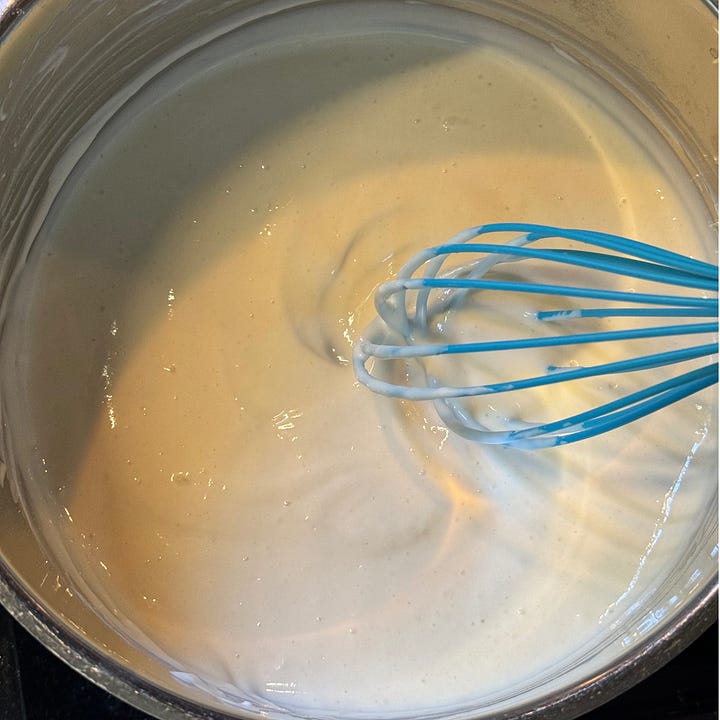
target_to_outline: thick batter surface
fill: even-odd
[[[29,303],[21,359],[27,369],[28,460],[35,482],[27,501],[58,510],[46,534],[78,586],[125,635],[165,660],[178,678],[238,705],[245,700],[323,716],[338,712],[416,716],[422,711],[497,701],[556,673],[596,643],[615,643],[611,620],[657,587],[684,549],[711,494],[713,397],[699,396],[634,426],[573,447],[530,453],[476,446],[448,433],[429,407],[381,399],[356,384],[349,359],[359,332],[373,316],[372,292],[414,252],[479,222],[512,220],[603,229],[704,257],[706,221],[685,176],[641,122],[612,95],[560,54],[493,26],[472,25],[419,5],[377,6],[375,15],[350,4],[271,19],[227,37],[182,62],[149,86],[103,131],[62,192],[29,261],[23,288]]]

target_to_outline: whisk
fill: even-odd
[[[470,440],[527,449],[548,447],[580,441],[628,424],[718,382],[717,360],[663,379],[565,417],[541,422],[514,422],[510,428],[490,429],[472,410],[468,398],[512,392],[522,412],[524,392],[532,388],[588,378],[629,373],[669,366],[717,355],[718,266],[645,243],[601,232],[519,223],[497,223],[474,227],[460,232],[444,244],[420,252],[403,266],[396,278],[379,286],[374,297],[377,317],[354,346],[353,364],[357,379],[369,389],[384,396],[416,401],[431,400],[447,428]],[[671,348],[588,366],[547,366],[542,372],[523,377],[464,386],[447,384],[429,367],[433,358],[442,356],[478,359],[485,354],[523,353],[521,360],[541,349],[578,345],[596,349],[595,344],[690,336],[709,334],[702,344]],[[507,294],[543,296],[572,306],[526,313],[524,322],[560,325],[564,331],[551,335],[529,331],[529,337],[479,337],[470,342],[442,342],[447,325],[458,310],[468,313],[492,312],[512,298]],[[675,287],[658,293],[613,288],[622,277]],[[631,323],[631,327],[577,331],[577,324],[582,323]],[[517,277],[508,271],[507,264],[520,262],[534,277]],[[580,287],[564,282],[564,275],[596,278]],[[483,242],[477,239],[499,233],[510,241]],[[397,374],[386,368],[400,363],[404,382],[393,382]],[[408,363],[420,364],[421,372],[407,373]],[[495,363],[502,367],[517,364],[516,360]],[[540,240],[542,247],[529,247]],[[476,305],[480,296],[485,307]]]

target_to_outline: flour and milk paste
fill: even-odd
[[[23,356],[36,483],[33,503],[57,509],[48,535],[78,587],[127,638],[161,657],[178,678],[240,705],[244,700],[310,714],[416,715],[495,700],[536,683],[611,634],[612,619],[661,583],[691,535],[709,496],[714,456],[712,395],[697,396],[638,424],[575,446],[532,453],[473,445],[447,432],[430,406],[382,399],[356,383],[349,360],[360,332],[373,317],[372,294],[413,253],[477,223],[510,220],[602,229],[704,257],[712,245],[707,220],[686,176],[647,126],[595,79],[555,50],[493,25],[416,5],[377,5],[374,14],[351,3],[263,20],[197,51],[145,87],[102,131],[63,189],[30,256],[21,287],[27,302]]]

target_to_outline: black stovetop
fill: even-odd
[[[0,607],[0,720],[149,720],[149,716],[121,702],[83,678],[57,659],[29,635]],[[716,623],[683,653],[644,682],[599,709],[584,716],[582,720],[718,720],[718,627]]]

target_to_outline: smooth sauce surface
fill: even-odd
[[[99,138],[67,187],[31,260],[27,390],[41,479],[63,514],[54,530],[79,583],[125,634],[165,659],[179,678],[239,703],[245,698],[323,715],[334,711],[406,714],[498,698],[579,654],[608,628],[610,617],[653,589],[683,549],[711,492],[704,481],[713,463],[710,398],[694,399],[624,431],[577,446],[532,454],[475,446],[447,433],[429,407],[379,399],[355,383],[348,360],[358,333],[372,317],[372,291],[412,253],[479,222],[511,219],[605,229],[702,256],[702,221],[687,181],[622,107],[553,52],[481,24],[469,35],[422,34],[403,26],[405,8],[382,24],[349,5],[318,15],[314,33],[273,43],[292,27],[282,18],[194,56],[146,90]]]

